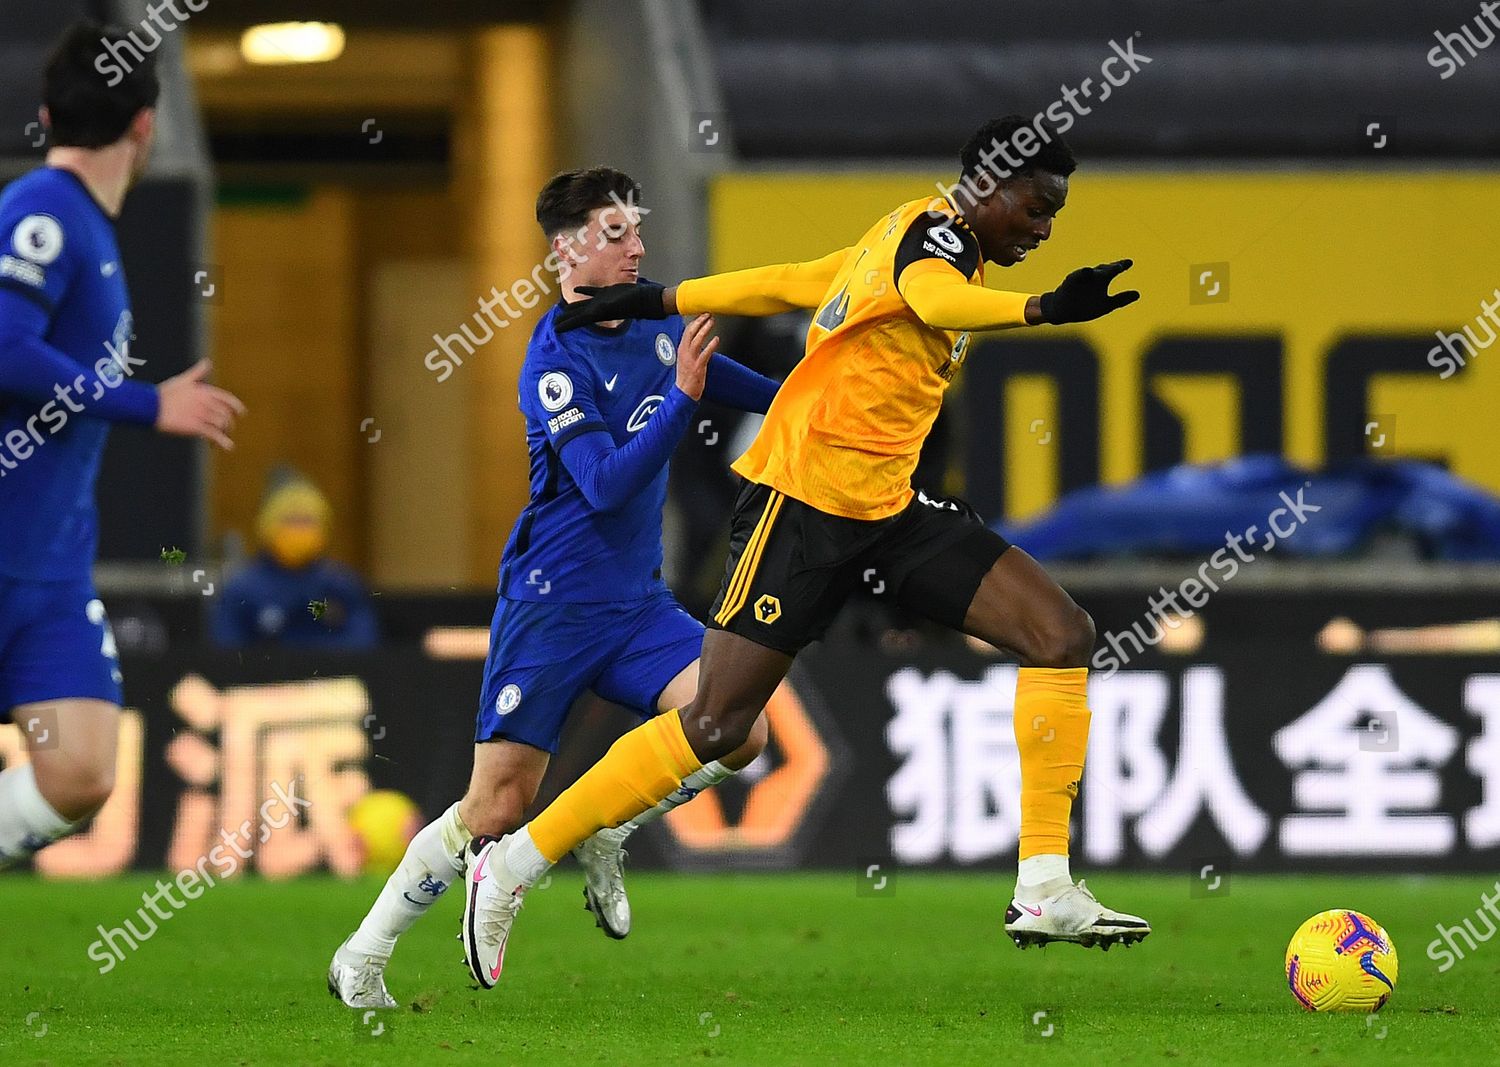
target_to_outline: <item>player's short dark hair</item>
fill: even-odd
[[[607,167],[598,167],[568,171],[552,177],[539,193],[536,204],[536,218],[544,233],[550,238],[563,231],[576,231],[585,225],[592,211],[613,204],[638,204],[641,191],[639,183],[621,171]]]
[[[976,131],[964,146],[960,155],[963,176],[967,178],[987,171],[1001,179],[1017,174],[1045,171],[1065,177],[1072,174],[1078,165],[1071,149],[1056,130],[1041,122],[1028,119],[1018,114],[1011,114],[987,122]],[[1022,166],[1014,166],[1002,156],[997,156],[993,146],[1009,142],[1015,144],[1013,139],[1018,131],[1029,126],[1034,130],[1032,140],[1039,142],[1029,153],[1022,153],[1018,144],[1010,154],[1012,159],[1022,156]],[[987,153],[993,161],[987,164],[983,156]]]
[[[47,62],[44,77],[44,102],[48,111],[52,145],[98,149],[121,140],[139,111],[156,106],[160,90],[153,53],[140,48],[123,29],[85,20],[66,30]]]

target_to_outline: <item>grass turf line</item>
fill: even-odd
[[[1148,916],[1156,930],[1142,945],[1105,954],[1064,946],[1018,952],[1000,929],[1008,882],[1003,875],[899,873],[892,891],[861,897],[855,873],[695,876],[639,873],[630,877],[636,931],[622,944],[605,939],[582,908],[581,875],[569,865],[527,898],[499,987],[486,993],[470,986],[455,938],[461,906],[458,887],[401,942],[387,979],[402,1008],[366,1022],[325,994],[328,958],[378,891],[379,880],[238,881],[216,887],[163,922],[156,934],[105,976],[86,952],[98,931],[134,916],[149,876],[90,883],[44,882],[26,875],[0,878],[5,917],[0,952],[0,1063],[485,1064],[655,1064],[705,1058],[735,1064],[1080,1062],[1237,1064],[1471,1061],[1478,1050],[1500,1046],[1500,938],[1442,974],[1424,952],[1438,921],[1452,926],[1471,916],[1495,880],[1482,877],[1234,877],[1228,896],[1192,898],[1189,875],[1100,874],[1094,886],[1108,904]],[[1366,911],[1387,927],[1400,953],[1401,974],[1392,1004],[1378,1016],[1306,1014],[1294,1002],[1281,975],[1285,943],[1302,918],[1336,905]]]

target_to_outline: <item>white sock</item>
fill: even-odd
[[[657,805],[618,827],[600,829],[594,836],[603,842],[618,847],[633,833],[643,825],[655,820],[675,808],[690,801],[705,789],[711,788],[737,773],[715,759],[683,779],[681,786]]]
[[[0,772],[0,869],[22,862],[41,849],[74,831],[80,823],[70,822],[53,809],[37,788],[33,766],[29,763]]]
[[[388,960],[399,937],[462,875],[464,868],[463,854],[472,835],[459,816],[459,804],[455,803],[436,820],[426,826],[413,837],[400,864],[390,877],[370,910],[349,942],[348,947],[353,953]]]
[[[1020,860],[1014,898],[1023,903],[1034,904],[1039,903],[1072,884],[1068,857],[1064,855],[1044,854]]]
[[[503,857],[505,865],[513,876],[519,886],[530,887],[553,865],[539,850],[531,837],[528,824],[517,831],[508,838],[505,852]]]

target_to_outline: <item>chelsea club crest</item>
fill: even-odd
[[[672,366],[676,360],[676,349],[670,337],[665,333],[659,333],[655,340],[655,351],[658,359],[664,366]]]

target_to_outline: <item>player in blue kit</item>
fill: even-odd
[[[30,763],[0,772],[0,868],[19,862],[74,830],[104,804],[113,787],[122,682],[104,608],[91,583],[98,529],[93,490],[110,422],[134,423],[231,447],[229,432],[242,406],[235,396],[206,384],[207,362],[156,386],[135,379],[146,360],[131,354],[132,315],[113,222],[130,187],[144,171],[153,137],[158,83],[150,62],[140,64],[111,87],[94,66],[109,42],[125,35],[86,23],[67,32],[46,68],[42,119],[52,144],[44,164],[0,192],[0,722],[15,722],[24,732]]]
[[[531,493],[504,550],[477,726],[474,768],[466,797],[418,833],[359,929],[334,953],[328,988],[350,1007],[394,1007],[382,976],[397,939],[471,864],[484,844],[520,826],[558,742],[569,707],[586,689],[648,717],[695,693],[703,626],[679,606],[662,579],[662,521],[669,457],[690,426],[700,397],[748,411],[765,413],[778,384],[716,353],[710,318],[607,322],[559,336],[554,329],[561,302],[536,325],[520,375],[519,404],[527,423]],[[618,170],[596,168],[559,174],[538,195],[537,219],[553,248],[547,266],[558,270],[563,302],[579,299],[589,288],[638,281],[641,256],[639,185]],[[622,843],[634,830],[744,767],[765,747],[766,729],[763,717],[744,746],[685,781],[680,789],[630,823],[600,831],[574,850],[585,871],[585,901],[601,930],[617,940],[629,934],[631,917],[621,875]],[[476,964],[470,939],[464,944],[476,981],[492,986],[489,965]],[[484,873],[476,869],[464,881],[471,887]]]

